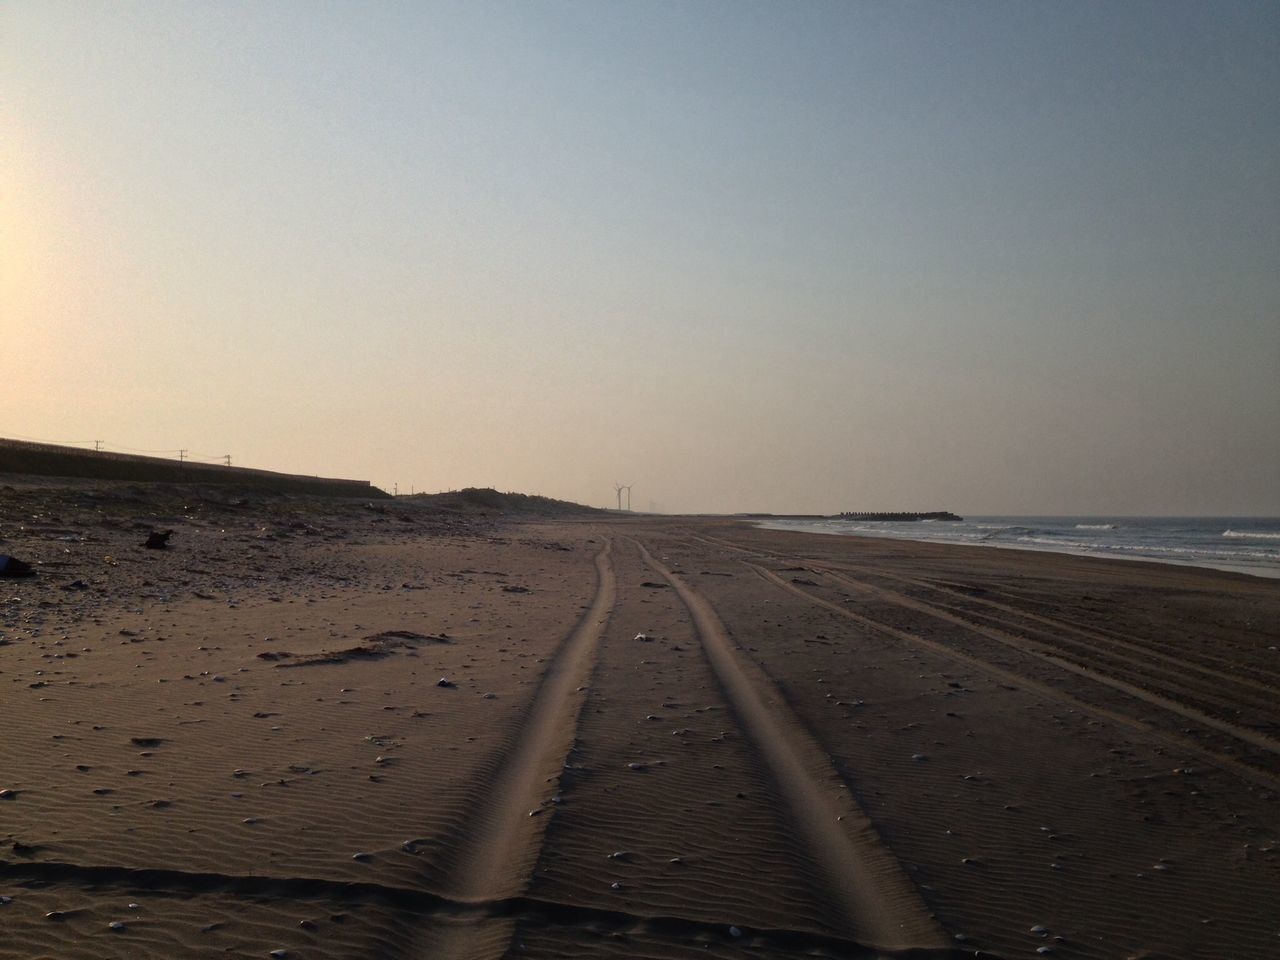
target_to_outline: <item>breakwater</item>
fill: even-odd
[[[838,515],[839,519],[846,520],[903,522],[933,520],[953,521],[960,522],[964,518],[945,511],[936,511],[923,513],[901,512],[843,512]]]

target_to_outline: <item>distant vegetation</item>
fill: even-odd
[[[467,488],[462,490],[433,494],[418,494],[398,497],[397,501],[419,503],[439,511],[472,514],[524,514],[542,516],[561,516],[573,514],[602,513],[607,511],[571,502],[540,496],[508,492],[504,493],[491,488]]]

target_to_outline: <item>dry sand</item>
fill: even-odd
[[[406,501],[366,505],[103,483],[12,482],[0,492],[0,550],[37,564],[37,578],[0,581],[0,958],[280,957],[300,958],[837,956],[1280,957],[1280,582],[1155,564],[765,531],[717,520],[596,517],[527,521],[438,512]],[[168,551],[140,548],[151,528],[176,530]]]

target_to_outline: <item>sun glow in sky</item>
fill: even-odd
[[[634,507],[680,511],[950,510],[992,514],[1280,514],[1280,5],[1261,3],[593,3],[119,3],[12,0],[3,7],[3,261],[0,265],[0,436],[104,440],[122,447],[232,453],[236,463],[433,490],[483,484],[608,505],[616,482],[634,482]]]

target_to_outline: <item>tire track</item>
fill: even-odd
[[[740,723],[767,766],[788,806],[798,832],[827,881],[831,897],[860,942],[882,949],[942,948],[945,936],[890,850],[882,843],[868,817],[858,806],[828,756],[793,715],[768,678],[738,650],[709,602],[671,570],[654,558],[642,543],[632,540],[644,561],[673,587],[690,614],[708,660]]]
[[[1273,775],[1164,731],[1138,718],[1087,702],[1049,685],[982,659],[959,651],[948,645],[892,627],[809,593],[755,563],[742,561],[764,580],[815,605],[822,607],[865,627],[907,643],[928,649],[943,656],[984,672],[1004,682],[1034,691],[1050,699],[1068,703],[1074,708],[1129,728],[1182,753],[1197,756],[1204,762],[1269,789],[1280,787],[1280,777]],[[1055,662],[1055,666],[1068,668],[1064,662]]]
[[[986,607],[1027,622],[1039,624],[1061,634],[1070,634],[1092,643],[1117,648],[1147,661],[1158,661],[1168,666],[1162,671],[1172,675],[1198,673],[1204,677],[1226,682],[1274,697],[1277,692],[1273,686],[1183,658],[1174,657],[1143,645],[1062,619],[1052,618],[984,597],[979,597],[932,582],[898,575],[879,570],[842,564],[834,568],[816,561],[813,566],[835,574],[837,570],[879,577],[941,593],[967,604]],[[955,612],[981,616],[978,612],[959,607],[944,607]],[[1096,652],[1132,661],[1132,656],[1100,650]],[[1016,625],[991,614],[991,619],[1009,626]]]
[[[683,943],[738,944],[747,938],[803,954],[877,960],[863,944],[815,932],[779,928],[740,926],[736,937],[723,926],[676,915],[642,916],[624,911],[569,904],[521,895],[468,904],[417,889],[368,882],[338,881],[301,877],[276,877],[78,864],[49,861],[13,862],[0,859],[0,878],[20,884],[74,884],[89,888],[187,898],[222,894],[254,901],[320,902],[348,908],[369,905],[381,906],[416,918],[448,923],[521,922],[537,926],[584,929],[593,933],[641,931]],[[904,960],[958,960],[971,954],[948,948],[893,951]]]
[[[471,820],[469,837],[452,873],[447,896],[453,902],[482,904],[514,898],[525,890],[541,844],[546,818],[538,816],[553,795],[574,737],[584,697],[576,694],[590,675],[599,642],[616,603],[616,578],[611,559],[612,542],[608,540],[594,559],[598,583],[591,605],[550,661],[519,732],[485,789],[485,796]],[[475,926],[446,925],[429,939],[427,956],[460,959],[499,956],[506,951],[515,919],[500,919],[503,930],[479,929]]]
[[[1068,658],[1039,642],[978,623],[946,608],[850,577],[839,572],[849,567],[834,568],[820,561],[788,555],[786,559],[800,559],[809,568],[863,594],[958,626],[1026,655],[1035,657],[1148,704],[1209,728],[1268,753],[1280,756],[1280,742],[1265,734],[1214,716],[1137,684],[1102,673]],[[1090,632],[1005,605],[965,596],[991,605],[1017,616],[1079,633]],[[779,556],[750,550],[713,538],[696,536],[704,544],[732,549],[749,556],[779,560]],[[1273,695],[1274,689],[1187,662],[1188,667],[1243,685],[1256,686]],[[1137,646],[1095,634],[1097,638],[1167,662],[1183,663]],[[881,571],[853,567],[868,575],[931,588],[927,583]],[[1142,661],[1115,651],[1092,651],[1099,659],[1107,657],[1139,667]],[[877,621],[862,616],[864,622],[892,631]],[[820,604],[824,602],[802,591],[794,591]],[[764,569],[748,561],[743,561],[760,573]],[[846,615],[852,615],[851,611],[832,605]],[[921,638],[903,633],[919,642],[926,642]],[[1202,754],[1206,750],[1198,745],[1194,748]],[[1171,685],[1187,691],[1179,682]],[[1194,680],[1183,675],[1181,681]]]
[[[1059,655],[1038,642],[984,626],[923,601],[917,600],[887,589],[860,583],[833,571],[815,567],[819,571],[848,586],[861,588],[890,603],[957,626],[1024,654],[1038,658],[1055,666],[1126,694],[1144,702],[1216,730],[1280,757],[1280,742],[1260,733],[1223,720],[1126,681],[1096,671]]]
[[[1149,663],[1150,668],[1175,676],[1192,672],[1273,698],[1278,694],[1274,685],[1215,668],[1187,657],[1174,657],[1128,639],[1057,617],[1046,616],[986,597],[980,597],[930,580],[911,577],[879,569],[841,562],[833,563],[792,554],[781,555],[746,549],[727,541],[706,535],[699,535],[692,538],[708,545],[729,549],[762,559],[799,561],[819,572],[834,573],[840,571],[893,581],[947,595],[962,603],[987,607],[1025,622],[1038,624],[1060,634],[1070,634],[1090,643],[1122,650],[1133,656],[1127,656],[1097,647],[1088,647],[1091,654],[1112,656],[1132,662],[1135,655],[1141,661],[1158,661],[1166,665],[1164,670]],[[991,619],[1006,626],[1036,629],[991,615]],[[959,607],[939,605],[953,612],[982,616],[978,612]],[[857,589],[875,590],[871,584],[854,580]],[[1224,663],[1220,658],[1211,658],[1216,662]]]
[[[1243,707],[1264,715],[1272,711],[1280,692],[1275,686],[1237,676],[1144,648],[1140,645],[1024,613],[1013,609],[1005,616],[930,597],[928,604],[974,623],[1035,641],[1041,638],[1061,655],[1084,665],[1094,664],[1107,668],[1109,673],[1157,693],[1167,693],[1192,706],[1198,703],[1226,716],[1240,713]],[[837,571],[813,565],[812,570],[839,578]],[[930,588],[947,598],[951,591]]]

